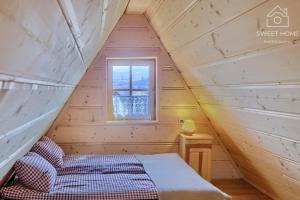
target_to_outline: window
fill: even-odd
[[[108,59],[107,63],[108,65],[108,92],[109,114],[111,120],[155,120],[155,101],[156,97],[155,92],[155,70],[155,59]]]

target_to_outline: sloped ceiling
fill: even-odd
[[[179,152],[178,135],[182,129],[178,119],[193,119],[196,123],[197,127],[197,131],[214,136],[214,132],[199,105],[179,73],[174,63],[167,53],[145,16],[140,14],[124,14],[120,19],[98,54],[49,130],[47,136],[51,138],[62,147],[65,153],[78,153],[82,154],[97,153],[113,154],[116,153],[136,153],[145,154]],[[110,121],[107,91],[107,58],[113,57],[153,57],[157,58],[156,67],[157,93],[158,97],[156,103],[157,107],[157,121],[153,123],[107,123]],[[239,178],[239,176],[227,154],[217,140],[214,138],[212,148],[212,165],[211,174],[213,179]]]
[[[0,180],[4,177],[16,159],[26,153],[36,141],[48,128],[69,96],[112,30],[128,4],[128,0],[92,0],[88,1],[72,0],[45,1],[35,0],[1,0],[0,5],[0,25],[1,29],[0,44],[0,156]]]
[[[277,5],[288,9],[290,24],[288,31],[300,31],[299,11],[300,1],[294,0],[201,0],[161,0],[145,1],[131,0],[128,6],[128,12],[145,13],[200,103],[246,179],[276,199],[298,200],[300,195],[300,143],[300,117],[300,85],[299,37],[284,37],[284,43],[275,43],[282,38],[273,38],[276,42],[264,42],[269,38],[256,36],[257,31],[269,30],[265,24],[267,13]],[[0,24],[1,28],[0,47],[0,114],[0,178],[2,178],[11,167],[13,162],[27,151],[31,146],[47,129],[100,48],[127,6],[128,0],[93,0],[89,1],[69,0],[48,1],[32,0],[1,0],[0,5]]]
[[[183,76],[209,118],[243,174],[245,179],[276,199],[287,200],[292,200],[300,199],[300,84],[300,52],[299,35],[276,37],[261,37],[257,35],[257,31],[300,31],[299,9],[300,1],[294,0],[249,0],[245,1],[237,0],[155,0],[142,11],[146,15],[181,72]],[[270,28],[266,26],[267,15],[276,5],[287,8],[290,22],[289,28]],[[131,10],[126,10],[129,14],[135,5],[131,5]],[[140,5],[136,7],[144,7]]]

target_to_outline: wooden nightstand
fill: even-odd
[[[209,135],[205,134],[194,134],[191,136],[187,136],[183,134],[180,134],[180,144],[179,149],[181,157],[196,171],[204,178],[208,181],[212,180],[211,179],[211,155],[212,143],[213,137]]]

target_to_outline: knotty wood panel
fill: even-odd
[[[136,153],[141,154],[148,154],[167,153],[174,152],[172,153],[178,152],[178,144],[137,144],[139,143],[133,144],[123,143],[117,144],[113,143],[99,144],[86,143],[80,144],[72,143],[74,144],[60,144],[63,148],[66,153],[71,153],[88,154],[92,153],[97,154],[114,154],[123,153],[121,154],[127,153],[132,154]]]
[[[170,66],[166,66],[161,70],[160,75],[162,80],[161,81],[161,85],[162,89],[165,88],[169,89],[167,88],[173,89],[171,88],[178,89],[184,89],[185,84],[184,83],[180,77],[179,73],[177,73],[174,69],[169,67]]]
[[[114,29],[110,36],[70,98],[63,110],[47,134],[61,145],[66,152],[81,153],[151,153],[178,152],[178,136],[180,132],[180,127],[179,120],[184,119],[194,119],[197,124],[198,132],[212,134],[212,130],[208,125],[208,121],[201,108],[183,80],[174,63],[165,50],[160,41],[143,15],[123,15]],[[153,123],[140,124],[136,123],[131,124],[108,122],[107,112],[106,79],[106,57],[157,57],[158,121]],[[216,140],[214,140],[214,152],[213,159],[218,165],[214,168],[215,178],[236,178],[238,176],[233,165],[229,160]],[[224,167],[226,171],[220,169]]]
[[[122,14],[129,0],[112,0],[108,1],[100,0],[85,1],[71,0],[79,28],[80,32],[80,35],[77,35],[76,39],[81,43],[83,43],[82,52],[85,63],[89,66],[104,43],[107,38],[108,34],[111,33],[112,29]]]
[[[4,177],[7,172],[11,169],[15,161],[29,151],[32,146],[42,135],[49,128],[49,124],[53,121],[59,110],[55,110],[57,111],[50,112],[42,116],[27,124],[20,126],[16,129],[9,135],[5,135],[0,138],[1,151],[0,158],[0,178]]]
[[[104,42],[126,7],[128,1],[124,0],[109,1],[109,5],[104,5],[105,0],[83,1],[60,0],[56,1],[22,0],[2,0],[0,4],[0,24],[1,28],[0,47],[0,125],[0,184],[5,175],[11,168],[15,161],[26,153],[32,146],[47,130],[86,70],[88,66]],[[79,101],[74,103],[76,107],[83,102]],[[97,79],[90,86],[96,85]],[[64,7],[64,3],[69,6]]]
[[[242,53],[247,53],[270,47],[281,45],[282,44],[264,42],[265,39],[270,39],[270,38],[258,37],[257,38],[256,31],[261,30],[273,30],[265,26],[266,18],[267,13],[273,9],[276,5],[280,5],[283,7],[287,7],[289,11],[291,19],[297,19],[297,9],[300,5],[300,1],[289,0],[284,3],[279,0],[275,1],[269,1],[247,12],[236,19],[232,20],[214,31],[211,31],[198,38],[195,41],[188,43],[175,51],[170,51],[173,59],[176,63],[180,63],[179,67],[198,66],[204,64],[211,63],[224,58],[240,55]],[[299,39],[300,35],[293,37],[270,37],[275,40],[280,39],[286,41],[293,41]],[[298,30],[300,27],[300,22],[297,20],[292,20],[290,26],[290,30]],[[189,57],[189,61],[187,62],[187,57]],[[239,40],[238,44],[235,40]]]
[[[56,108],[35,119],[35,120],[21,126],[16,130],[11,131],[10,134],[6,134],[1,136],[1,148],[3,148],[1,151],[0,159],[0,163],[4,162],[6,159],[10,158],[10,157],[18,148],[20,144],[24,144],[24,141],[30,141],[30,139],[35,138],[37,134],[40,134],[39,131],[36,126],[42,126],[45,132],[45,128],[48,128],[49,125],[47,121],[50,117],[52,121],[59,110]]]
[[[192,90],[196,96],[199,102],[204,104],[223,105],[234,107],[247,108],[258,109],[270,111],[290,113],[296,114],[300,112],[299,98],[300,98],[300,85],[271,85],[269,86],[244,86],[222,87],[213,86],[193,88]]]
[[[146,16],[150,16],[148,18],[150,19],[151,23],[155,29],[159,32],[157,32],[160,36],[162,31],[163,31],[171,25],[178,17],[179,16],[187,10],[189,10],[185,7],[190,7],[195,4],[195,0],[169,0],[165,1],[159,1],[155,2],[150,6],[149,11],[146,12]],[[151,8],[153,8],[153,12],[151,12]]]
[[[59,125],[49,136],[53,137],[58,143],[71,142],[89,142],[91,143],[95,141],[104,143],[107,142],[111,143],[116,142],[131,143],[138,142],[161,143],[173,143],[178,142],[177,132],[180,132],[180,127],[174,123],[172,124],[167,124],[139,125],[117,125],[101,124],[103,125],[95,124],[84,124],[86,125],[78,124],[74,124],[67,126]],[[198,125],[198,131],[201,131],[203,133],[210,133],[210,129],[205,125]],[[215,156],[218,157],[218,155]]]
[[[239,177],[239,173],[238,175],[234,167],[230,161],[228,160],[213,160],[212,163],[212,169],[210,169],[214,172],[212,175],[212,179],[238,179]]]
[[[143,14],[146,10],[148,7],[153,1],[145,0],[131,0],[128,5],[126,11],[126,13],[131,14]]]
[[[295,199],[296,190],[291,188],[298,188],[297,179],[300,175],[296,173],[295,169],[299,168],[299,144],[298,129],[299,119],[298,115],[285,114],[255,110],[249,110],[233,108],[222,109],[222,107],[213,105],[202,104],[204,109],[212,119],[216,120],[215,124],[222,127],[223,134],[229,135],[230,141],[221,136],[221,138],[228,146],[230,153],[236,149],[242,150],[242,158],[238,160],[234,157],[238,164],[239,165],[244,165],[245,157],[251,160],[251,163],[254,163],[252,168],[248,170],[247,178],[253,180],[252,176],[257,174],[250,174],[254,171],[257,171],[263,174],[265,183],[262,187],[265,188],[271,187],[276,188],[269,194],[282,198],[287,191],[292,192],[290,199]],[[270,166],[264,165],[262,161],[256,159],[269,160],[273,157],[278,160],[283,160],[285,161],[277,164],[277,168],[273,170],[273,173],[266,177],[266,172],[262,169],[270,169]],[[262,150],[255,150],[252,148],[263,149],[268,152],[272,152],[263,157]],[[275,179],[271,178],[280,171],[282,175]],[[273,186],[272,182],[280,180],[277,186]],[[253,154],[250,159],[250,155],[244,152],[252,152]],[[289,176],[284,176],[284,174],[289,174]],[[287,166],[290,166],[290,170]]]
[[[58,107],[60,103],[65,101],[71,92],[71,90],[67,88],[63,89],[55,88],[50,88],[49,90],[47,86],[40,86],[37,90],[27,89],[15,89],[7,90],[3,89],[2,91],[6,91],[5,96],[1,100],[0,108],[1,112],[6,114],[1,115],[0,118],[1,125],[0,130],[0,136],[7,135],[17,127],[27,123],[44,114],[53,109]],[[54,95],[57,98],[53,98]],[[25,83],[21,85],[26,85]]]
[[[194,86],[201,85],[226,85],[267,84],[279,84],[287,82],[293,83],[299,81],[299,77],[298,74],[300,73],[298,65],[299,61],[299,56],[300,46],[298,41],[293,45],[285,45],[282,47],[276,48],[262,52],[257,52],[253,54],[230,59],[219,62],[206,65],[198,66],[192,69],[193,75],[197,80],[197,83],[189,82],[189,84]],[[224,77],[224,73],[228,73],[228,75]],[[257,73],[258,70],[261,73]]]
[[[172,90],[172,88],[166,88],[161,91],[159,95],[159,98],[161,105],[165,105],[172,106],[172,105],[177,106],[186,106],[184,105],[193,106],[197,106],[197,104],[192,94],[191,93],[187,93],[185,89],[181,90],[182,89],[176,90],[177,89]]]
[[[180,106],[176,106],[170,105],[172,106],[163,106],[160,108],[159,109],[158,117],[161,122],[170,123],[177,123],[182,119],[193,119],[194,121],[198,121],[198,123],[202,123],[204,119],[206,122],[206,116],[201,112],[198,111],[200,110],[196,107],[198,106],[184,106],[186,105]]]
[[[28,1],[16,0],[11,1],[3,0],[0,7],[1,27],[4,27],[1,34],[1,67],[0,72],[7,74],[24,77],[31,79],[43,80],[55,82],[61,82],[71,84],[77,83],[84,71],[84,67],[73,39],[66,22],[56,1],[38,1],[32,0]],[[67,73],[70,68],[72,65],[73,74]]]
[[[89,107],[104,106],[105,100],[105,98],[103,98],[103,93],[105,93],[105,88],[101,87],[83,87],[79,86],[74,92],[72,95],[72,99],[70,102],[70,106],[85,106]]]
[[[169,51],[174,50],[183,46],[191,41],[196,40],[200,36],[205,34],[210,31],[215,29],[219,26],[239,16],[249,8],[257,6],[266,0],[252,0],[244,1],[234,0],[229,2],[226,0],[214,0],[212,1],[196,1],[190,8],[189,12],[184,13],[184,17],[176,22],[172,24],[161,34],[162,38],[167,38],[163,42],[167,47]],[[165,14],[171,16],[175,14],[174,12],[166,12]],[[169,6],[169,4],[165,2],[165,6]],[[163,20],[161,24],[167,24]],[[168,37],[164,37],[164,35],[168,35]],[[182,28],[184,25],[184,29]]]
[[[70,106],[64,113],[61,118],[61,123],[69,126],[70,125],[88,125],[103,124],[105,117],[105,115],[101,114],[104,112],[103,107],[80,107],[76,106],[74,107]]]
[[[208,115],[214,116],[219,115],[218,117],[226,117],[222,119],[225,123],[229,123],[234,124],[240,127],[245,127],[264,132],[273,134],[274,135],[284,137],[291,140],[299,141],[299,128],[298,124],[300,119],[298,115],[290,115],[286,114],[286,115],[266,111],[258,110],[240,109],[236,108],[223,108],[218,106],[208,105],[202,105]],[[232,120],[237,118],[240,120]]]
[[[291,0],[283,1],[278,0],[229,1],[222,0],[214,1],[205,0],[201,1],[156,1],[149,5],[146,15],[156,31],[181,72],[185,80],[210,120],[218,134],[233,157],[247,181],[276,199],[284,200],[299,199],[299,168],[300,164],[299,155],[299,129],[299,85],[300,79],[299,36],[289,37],[257,37],[257,31],[300,31],[300,24],[298,8],[300,2]],[[283,29],[266,27],[266,15],[277,5],[287,8],[291,26]],[[264,42],[271,39],[276,40],[280,39],[284,42]],[[161,13],[168,8],[168,12]],[[180,9],[176,7],[180,5]]]
[[[79,33],[75,35],[77,41],[81,49],[82,55],[85,62],[88,66],[92,61],[98,51],[99,51],[101,43],[100,33],[101,31],[101,23],[104,23],[102,18],[103,16],[102,12],[103,12],[104,1],[95,0],[89,1],[85,1],[71,0],[72,7],[74,11],[76,21],[70,20],[74,28],[74,23],[78,23]]]

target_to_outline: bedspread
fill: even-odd
[[[63,167],[58,169],[57,170],[60,175],[66,174],[91,173],[99,173],[103,174],[114,173],[124,173],[139,174],[145,173],[142,163],[133,155],[120,154],[108,155],[96,155],[91,154],[89,155],[68,155],[64,157]]]
[[[2,197],[9,199],[22,200],[80,200],[84,199],[89,200],[127,200],[140,200],[157,199],[157,192],[154,184],[147,174],[127,174],[120,173],[116,174],[78,174],[58,176],[55,184],[50,193],[44,193],[31,190],[18,183],[12,186],[3,188],[0,190]]]

